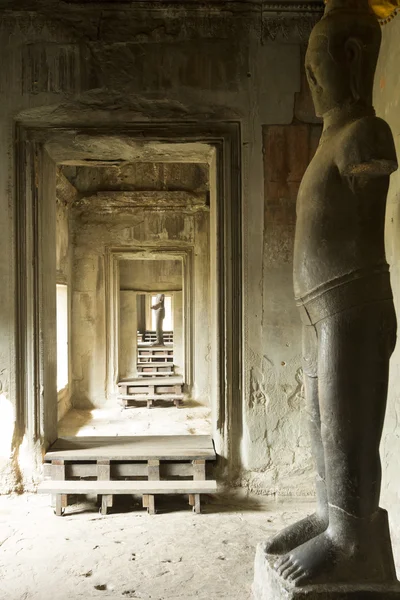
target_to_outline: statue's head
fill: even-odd
[[[333,109],[355,104],[372,107],[372,94],[374,78],[381,40],[381,30],[376,17],[369,7],[368,0],[328,0],[324,16],[312,30],[306,56],[306,71],[317,115],[321,117]]]

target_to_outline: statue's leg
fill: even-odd
[[[328,582],[372,582],[387,581],[394,577],[393,562],[386,513],[379,509],[381,471],[379,448],[386,406],[389,360],[395,342],[396,322],[392,301],[384,301],[362,305],[325,319],[318,325],[319,343],[318,369],[319,379],[319,392],[329,508],[329,527],[325,532],[286,555],[275,565],[282,576],[298,585]]]
[[[270,554],[284,554],[322,533],[328,527],[328,509],[325,476],[324,452],[321,434],[321,425],[318,392],[318,362],[317,358],[318,348],[317,332],[314,326],[307,326],[303,325],[303,358],[304,388],[309,419],[309,426],[313,455],[317,473],[316,482],[317,508],[315,513],[297,522],[278,533],[265,544],[265,551]]]
[[[159,345],[163,345],[163,320],[160,313],[157,316],[156,328],[157,344]]]
[[[163,336],[163,319],[161,316],[161,311],[157,309],[156,316],[156,341],[151,345],[155,346],[160,345],[164,345]]]

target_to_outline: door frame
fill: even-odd
[[[178,248],[154,246],[146,246],[146,248],[107,247],[106,252],[106,339],[111,341],[107,350],[106,382],[108,397],[116,397],[118,393],[117,385],[120,378],[119,368],[120,332],[120,298],[119,261],[124,260],[178,260],[182,262],[182,283],[184,315],[183,328],[184,363],[183,368],[183,383],[191,387],[193,380],[193,333],[192,288],[193,258],[193,251],[191,247],[185,248]],[[131,343],[136,347],[136,339]]]
[[[25,120],[17,122],[15,134],[16,187],[15,202],[16,232],[17,363],[17,408],[19,421],[30,445],[40,448],[40,453],[57,438],[57,398],[55,382],[54,332],[50,322],[55,316],[55,302],[49,291],[53,283],[53,276],[49,275],[54,259],[54,297],[55,293],[55,257],[48,256],[48,241],[55,238],[55,163],[62,164],[64,158],[51,154],[55,147],[59,153],[60,141],[81,136],[123,135],[141,143],[145,140],[172,143],[205,143],[215,148],[216,217],[214,230],[216,250],[216,266],[217,288],[215,296],[217,314],[213,329],[214,340],[212,349],[218,365],[218,378],[213,384],[212,394],[215,398],[212,410],[213,436],[218,454],[225,458],[228,466],[238,462],[242,425],[242,202],[241,177],[241,129],[239,121],[147,121],[123,122],[105,111],[102,123],[96,126],[73,122],[51,123]]]

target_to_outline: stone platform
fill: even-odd
[[[273,568],[273,564],[277,558],[266,554],[264,550],[264,544],[260,543],[257,548],[255,562],[255,569],[254,580],[252,588],[254,600],[400,600],[400,583],[367,585],[363,584],[357,585],[325,585],[298,587],[290,586],[279,576]]]

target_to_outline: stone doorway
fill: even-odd
[[[19,220],[18,259],[20,270],[18,295],[21,300],[18,308],[19,326],[19,361],[24,366],[19,375],[19,399],[28,442],[40,452],[55,440],[58,434],[58,414],[56,380],[56,286],[58,274],[55,263],[56,229],[56,190],[57,172],[63,168],[95,166],[114,166],[137,161],[180,162],[207,163],[212,184],[208,198],[210,209],[210,254],[215,258],[209,263],[211,316],[208,360],[215,366],[210,381],[211,430],[218,454],[229,461],[236,452],[229,441],[241,433],[241,318],[240,209],[239,126],[234,123],[215,123],[206,128],[199,124],[189,123],[151,124],[133,124],[128,127],[101,127],[39,126],[19,123],[17,152],[18,188],[17,216]],[[109,357],[116,351],[115,340],[111,339],[103,371],[104,388],[107,401],[112,400],[118,380],[115,364]],[[114,312],[105,310],[103,320],[95,326],[102,327],[109,335]],[[185,385],[193,385],[192,373],[194,361],[185,360]],[[108,246],[108,258],[132,249],[121,244]],[[104,286],[114,285],[109,270]],[[104,262],[105,270],[109,269],[113,259]],[[75,317],[71,307],[70,319]],[[143,253],[143,246],[135,249]]]

